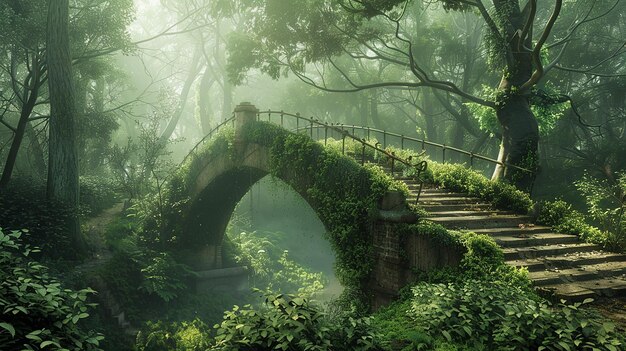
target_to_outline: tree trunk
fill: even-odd
[[[74,92],[68,29],[69,13],[69,0],[50,0],[49,4],[48,21],[48,30],[46,38],[48,73],[48,80],[50,100],[49,145],[49,160],[47,190],[47,195],[49,199],[62,202],[76,209],[79,203],[79,185],[78,164],[76,144],[76,109]],[[73,251],[78,258],[85,253],[85,243],[81,235],[79,219],[75,211],[73,214],[69,215],[66,224],[67,232],[73,244]]]
[[[34,69],[30,87],[23,87],[28,92],[23,95],[28,95],[28,98],[21,107],[20,116],[7,157],[0,182],[0,190],[5,189],[8,185],[11,178],[18,154],[20,148],[29,123],[29,119],[36,103],[38,98],[40,83],[40,77],[38,65],[33,68]]]
[[[26,128],[26,135],[30,142],[30,146],[31,154],[33,158],[34,168],[39,179],[45,179],[46,173],[46,163],[44,149],[35,129],[33,125],[33,122],[29,122]]]
[[[525,96],[518,95],[514,95],[506,100],[503,107],[497,110],[497,116],[502,129],[502,137],[501,152],[499,156],[505,164],[520,167],[529,170],[530,172],[507,166],[506,165],[499,175],[509,182],[516,185],[520,190],[530,191],[533,184],[538,163],[538,148],[539,134],[538,125],[534,115],[531,111],[529,101]]]
[[[199,65],[200,55],[200,50],[197,46],[194,50],[193,56],[189,72],[181,93],[178,106],[169,122],[159,138],[158,143],[158,148],[165,148],[169,139],[172,135],[183,113],[192,87],[198,75],[200,69]]]
[[[208,66],[209,66],[209,62],[206,63],[207,66],[200,82],[197,101],[199,118],[202,131],[202,136],[207,135],[212,128],[211,121],[211,115],[210,90],[213,85],[215,81]]]

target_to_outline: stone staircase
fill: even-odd
[[[503,249],[506,263],[518,267],[526,267],[533,282],[540,291],[571,302],[602,296],[626,296],[626,255],[606,252],[596,245],[582,242],[574,235],[555,233],[548,227],[533,224],[531,217],[496,209],[489,204],[477,198],[425,185],[418,202],[429,214],[429,220],[440,224],[449,229],[466,229],[474,232],[491,236]],[[407,200],[411,202],[415,202],[419,186],[416,181],[396,175],[396,179],[404,181],[410,189],[410,195]]]

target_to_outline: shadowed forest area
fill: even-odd
[[[202,351],[207,350],[426,350],[449,351],[480,350],[626,350],[626,1],[613,0],[0,0],[0,350]]]

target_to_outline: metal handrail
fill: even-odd
[[[235,117],[234,114],[231,117],[225,120],[219,124],[208,133],[197,143],[195,145],[190,151],[184,158],[180,165],[183,165],[191,155],[195,153],[200,146],[202,144],[212,137],[214,134],[227,124],[232,122],[234,128]]]
[[[268,114],[268,123],[272,123],[271,118],[272,114],[278,114],[280,118],[280,126],[284,128],[284,116],[295,118],[297,122],[295,132],[302,130],[310,130],[310,136],[313,140],[313,129],[320,128],[325,128],[325,141],[327,140],[328,134],[328,129],[336,131],[342,135],[342,153],[345,153],[345,137],[350,138],[362,144],[362,153],[361,164],[364,165],[365,161],[365,148],[368,147],[376,151],[381,153],[391,160],[391,173],[394,174],[395,162],[399,162],[407,166],[416,170],[416,174],[414,175],[414,179],[420,181],[418,191],[416,196],[415,203],[418,201],[423,187],[423,180],[420,179],[421,174],[427,169],[427,161],[421,161],[415,164],[411,164],[412,157],[406,160],[396,156],[394,152],[389,152],[382,148],[378,147],[379,143],[373,145],[368,143],[366,139],[357,137],[338,125],[330,124],[311,118],[304,117],[298,114],[287,113],[283,111],[274,111],[270,110],[266,111],[258,111],[256,120],[261,121],[261,114]],[[303,121],[309,124],[308,126],[299,127],[299,121]]]
[[[400,138],[401,144],[401,149],[404,150],[404,141],[411,141],[422,144],[422,150],[424,150],[424,146],[427,145],[439,148],[443,150],[443,162],[445,162],[445,151],[448,150],[456,152],[470,157],[470,164],[473,165],[473,160],[477,159],[485,161],[505,167],[514,168],[518,170],[530,173],[534,173],[534,171],[521,167],[507,163],[485,156],[461,149],[443,144],[440,144],[423,139],[415,138],[396,133],[374,128],[364,126],[339,124],[340,128],[345,128],[349,130],[360,130],[367,131],[369,136],[372,133],[379,133],[384,136],[390,136]],[[324,128],[324,126],[313,126],[313,129]],[[306,127],[306,129],[310,129],[310,127]],[[386,139],[384,144],[387,144]]]

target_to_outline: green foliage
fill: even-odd
[[[602,245],[606,244],[607,234],[602,232],[601,230],[588,224],[583,214],[573,209],[571,205],[562,200],[544,201],[538,204],[538,210],[537,223],[550,226],[556,231],[563,233],[578,235],[584,240]]]
[[[15,231],[6,233],[0,228],[0,300],[0,308],[3,312],[0,322],[0,343],[3,349],[48,350],[100,350],[98,346],[103,337],[91,331],[82,330],[80,321],[89,317],[88,309],[92,304],[86,303],[88,295],[95,292],[89,288],[76,291],[64,288],[58,280],[50,276],[46,267],[30,259],[29,255],[39,250],[28,245],[24,245],[21,240],[26,231]]]
[[[298,294],[309,297],[322,290],[327,281],[321,272],[313,272],[291,259],[287,250],[280,250],[279,246],[282,239],[280,233],[257,232],[242,231],[236,235],[231,231],[227,233],[229,241],[233,246],[235,250],[233,259],[236,264],[245,265],[252,269],[251,282],[254,288]]]
[[[45,200],[45,185],[33,180],[20,180],[16,179],[12,181],[10,189],[3,189],[0,193],[0,217],[4,228],[10,230],[28,229],[32,234],[24,238],[25,242],[42,249],[41,255],[53,258],[71,259],[76,255],[72,247],[71,241],[66,232],[66,219],[74,212],[69,208],[57,202]]]
[[[615,180],[611,182],[607,180],[602,180],[586,175],[576,183],[577,188],[584,196],[589,210],[589,214],[592,220],[597,223],[604,236],[604,244],[609,247],[616,250],[626,250],[626,218],[624,215],[626,208],[626,172],[616,174]]]
[[[177,323],[177,322],[169,324],[159,321],[155,323],[148,322],[145,330],[140,331],[137,335],[135,345],[136,351],[205,351],[210,345],[210,338],[209,333],[210,329],[205,323],[198,319],[194,319],[191,323],[186,321]]]
[[[80,202],[84,213],[90,216],[93,216],[110,207],[118,200],[117,196],[115,183],[109,178],[90,176],[80,176]]]
[[[563,117],[568,106],[566,101],[559,97],[554,87],[550,85],[545,85],[542,90],[533,89],[530,100],[532,112],[536,119],[539,126],[539,131],[542,136],[546,136],[550,134],[556,126],[556,122]],[[481,130],[487,131],[492,134],[498,134],[500,131],[500,126],[496,114],[496,110],[490,107],[471,102],[465,104],[470,110],[472,116],[477,119]],[[504,92],[498,89],[483,85],[481,94],[482,98],[491,101],[495,101],[500,106],[507,104],[507,98],[512,94],[516,94],[516,91]],[[500,49],[495,50],[501,53]]]
[[[188,288],[184,280],[192,274],[188,267],[175,261],[170,254],[162,252],[163,253],[154,253],[144,258],[144,268],[141,269],[143,279],[139,289],[151,295],[156,295],[163,301],[167,302],[179,296],[181,292]]]
[[[375,337],[370,330],[368,317],[357,319],[345,315],[335,319],[330,319],[307,299],[300,296],[284,295],[274,295],[270,293],[265,293],[265,309],[256,310],[249,305],[240,308],[236,306],[230,311],[225,312],[224,319],[221,324],[215,326],[216,330],[215,342],[211,350],[235,351],[260,350],[372,350],[376,349]]]
[[[463,192],[483,199],[492,203],[495,207],[503,209],[508,209],[522,213],[528,213],[531,208],[533,203],[529,195],[517,189],[512,185],[498,181],[492,181],[475,171],[469,169],[461,165],[445,164],[441,164],[434,162],[430,162],[428,172],[433,183],[444,187],[453,191]]]
[[[441,335],[449,341],[462,342],[469,339],[479,349],[518,350],[569,350],[580,349],[619,350],[626,341],[623,336],[619,335],[612,323],[603,322],[585,309],[580,309],[581,304],[567,305],[560,305],[554,308],[544,301],[537,301],[536,297],[524,290],[511,285],[491,282],[468,280],[461,284],[419,284],[413,288],[410,313],[416,324],[430,334]]]

